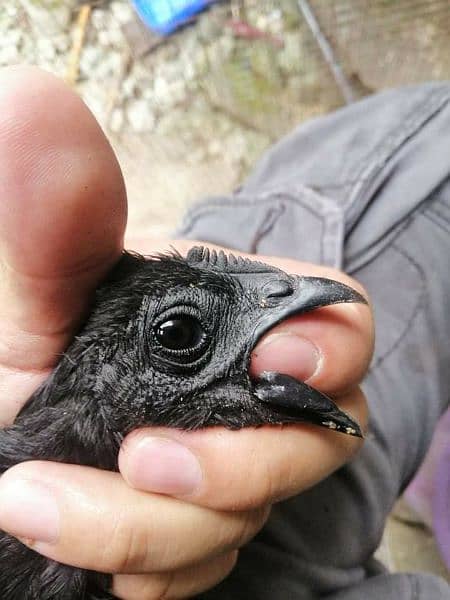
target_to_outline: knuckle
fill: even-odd
[[[234,550],[204,562],[179,570],[174,570],[143,575],[123,575],[115,576],[113,582],[113,593],[124,600],[176,600],[194,597],[216,585],[226,578],[235,567],[238,557],[238,550]]]
[[[239,555],[239,550],[237,549],[225,555],[224,556],[222,567],[222,572],[220,580],[221,580],[228,576],[234,569],[237,563]]]
[[[292,485],[292,481],[298,478],[298,462],[294,453],[298,450],[296,445],[287,458],[284,453],[274,451],[269,454],[265,453],[265,448],[258,448],[258,457],[252,465],[252,479],[246,479],[251,482],[251,486],[247,486],[252,496],[245,509],[258,509],[262,511],[260,514],[263,521],[263,525],[267,518],[272,504],[285,494],[286,489],[291,489]],[[284,431],[280,429],[274,429],[271,433],[271,437],[270,442],[274,448],[286,448],[283,438]]]
[[[142,576],[136,575],[122,575],[114,577],[113,594],[124,600],[166,600],[174,595],[171,590],[174,590],[174,582],[176,578],[176,572],[166,572]]]
[[[222,519],[217,525],[215,537],[208,551],[211,556],[215,558],[225,552],[231,551],[241,546],[244,539],[248,538],[249,522],[249,513],[246,511],[240,511],[237,513],[224,513]]]
[[[238,527],[234,537],[229,545],[229,549],[233,550],[241,547],[244,545],[254,537],[262,527],[266,521],[270,512],[270,507],[264,506],[252,510],[241,513],[240,527]]]
[[[180,586],[180,581],[176,573],[166,574],[164,578],[164,583],[161,581],[159,589],[156,596],[149,597],[148,600],[179,600],[182,598],[191,597],[193,593],[197,594],[207,590],[221,582],[229,575],[236,565],[239,552],[237,549],[216,558],[206,566],[204,565],[197,570],[194,569],[185,580],[186,573],[181,574],[182,579],[185,579],[184,584]]]
[[[240,489],[240,498],[236,498],[236,494],[233,494],[232,501],[228,508],[235,511],[252,511],[261,509],[273,501],[277,494],[279,475],[279,466],[277,461],[267,456],[266,448],[262,446],[261,442],[256,440],[247,456],[246,465],[244,470],[241,465],[239,473],[230,489]]]
[[[112,526],[109,523],[109,530],[105,537],[108,541],[102,545],[102,553],[100,557],[100,563],[107,570],[113,573],[133,573],[142,571],[145,566],[149,561],[149,545],[146,533],[145,528],[141,529],[130,526],[125,514],[121,512],[117,514],[115,521]]]
[[[152,595],[148,597],[148,600],[175,600],[178,596],[174,593],[175,572],[168,572],[158,577],[158,585],[153,589],[151,593]]]
[[[270,498],[272,503],[277,502],[292,494],[297,492],[301,481],[302,473],[299,472],[298,464],[294,456],[291,460],[284,460],[274,468],[274,475],[273,473],[274,482],[272,485],[272,494]]]
[[[272,462],[271,458],[267,457],[263,462],[259,457],[257,460],[259,464],[258,470],[254,469],[254,472],[258,474],[259,491],[260,491],[258,507],[268,502],[273,496],[275,487],[276,487],[277,474]]]

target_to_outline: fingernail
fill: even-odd
[[[275,371],[291,375],[291,376],[304,381],[310,378],[317,372],[320,367],[321,361],[321,354],[318,348],[309,340],[288,331],[268,335],[262,342],[258,348],[256,357],[252,358],[253,370],[266,370]]]
[[[190,495],[197,490],[202,480],[202,473],[200,465],[194,454],[184,446],[171,439],[147,436],[141,439],[129,453],[126,459],[127,467],[126,478],[132,486],[141,490],[180,496]]]
[[[27,480],[7,481],[4,485],[0,485],[0,523],[2,528],[13,536],[26,539],[28,543],[37,542],[52,543],[56,542],[59,536],[59,510],[55,499],[49,488],[40,482]]]

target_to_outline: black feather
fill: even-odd
[[[120,443],[127,433],[142,425],[159,425],[190,429],[219,425],[233,429],[266,424],[280,424],[304,421],[334,428],[352,435],[361,435],[358,425],[326,397],[302,383],[278,374],[263,375],[259,381],[251,381],[247,372],[251,351],[263,333],[288,316],[339,302],[366,302],[357,292],[340,283],[324,279],[292,276],[261,263],[196,248],[184,259],[177,252],[149,258],[125,252],[120,261],[97,291],[90,316],[51,375],[26,403],[13,425],[0,431],[0,473],[22,461],[41,459],[86,465],[115,471]],[[0,588],[2,600],[105,600],[115,598],[109,591],[112,577],[60,564],[41,556],[5,533],[0,533]]]

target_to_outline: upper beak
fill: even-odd
[[[263,316],[258,321],[253,332],[253,342],[252,347],[254,347],[263,334],[287,318],[308,312],[317,308],[342,303],[358,303],[367,304],[366,299],[354,289],[340,282],[324,278],[314,277],[295,277],[291,276],[289,281],[272,279],[266,287],[266,294],[262,296],[262,306],[266,306]]]

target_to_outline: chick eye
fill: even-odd
[[[169,350],[178,351],[193,349],[200,345],[204,337],[204,331],[199,321],[192,317],[184,316],[167,320],[157,326],[155,333],[156,337],[161,345]]]

